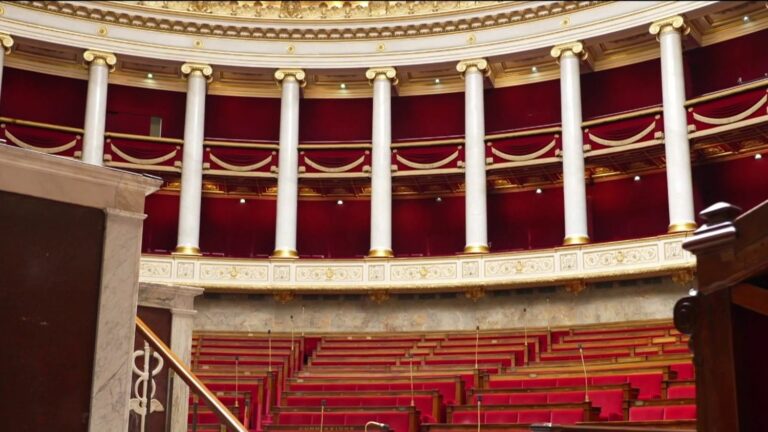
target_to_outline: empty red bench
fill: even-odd
[[[535,392],[527,393],[501,393],[483,394],[482,404],[486,406],[499,405],[538,405],[572,403],[580,403],[585,401],[585,391],[546,391],[541,393]],[[609,390],[592,390],[588,392],[589,400],[593,406],[601,410],[597,420],[606,421],[626,420],[626,414],[624,398],[625,392],[621,389],[613,389]],[[476,403],[476,396],[472,398],[472,403]]]
[[[691,420],[696,419],[696,408],[695,404],[688,404],[684,405],[652,406],[631,407],[629,411],[629,421],[646,421],[669,420]]]

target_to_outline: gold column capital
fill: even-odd
[[[13,46],[14,44],[14,40],[11,36],[10,34],[4,33],[0,33],[0,45],[4,49],[6,54],[10,54]]]
[[[477,69],[485,75],[488,75],[490,72],[490,68],[487,59],[481,58],[476,59],[471,59],[459,61],[456,67],[457,70],[463,78],[466,72],[467,71],[473,68]]]
[[[114,53],[95,50],[86,50],[83,54],[83,58],[86,65],[96,64],[97,65],[105,65],[109,67],[109,72],[114,71],[117,59]]]
[[[570,42],[556,45],[550,50],[550,55],[559,61],[561,56],[569,52],[573,54],[582,60],[587,59],[587,53],[582,42],[580,41],[574,41]]]
[[[183,77],[187,78],[192,75],[197,75],[201,76],[205,78],[207,82],[211,82],[213,78],[213,69],[210,65],[206,64],[198,63],[183,63],[180,69]]]
[[[306,72],[302,69],[296,69],[287,68],[283,69],[277,69],[274,74],[274,78],[279,86],[281,86],[284,79],[288,77],[292,77],[299,82],[300,86],[303,87],[306,85]]]
[[[666,31],[678,31],[686,35],[691,29],[686,25],[684,17],[679,15],[674,16],[655,21],[650,25],[649,30],[650,33],[657,36]]]
[[[365,73],[366,78],[369,80],[369,84],[373,84],[372,83],[378,75],[384,75],[388,80],[392,81],[392,85],[397,85],[398,81],[396,69],[392,67],[381,67],[377,68],[372,68],[368,69]]]

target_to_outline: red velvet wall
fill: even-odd
[[[338,205],[336,200],[316,200],[300,199],[298,206],[297,246],[299,254],[303,257],[347,258],[364,256],[368,253],[370,245],[370,200],[344,200],[342,205]]]
[[[148,215],[144,221],[142,241],[142,251],[148,253],[168,253],[174,250],[176,246],[178,225],[179,207],[179,195],[175,194],[155,193],[147,197],[145,201],[145,213]]]
[[[278,142],[279,138],[280,98],[255,98],[230,96],[208,95],[206,101],[205,136],[212,139],[235,139]]]
[[[658,105],[662,103],[661,71],[659,59],[644,62],[581,75],[582,99],[582,112],[584,120],[596,117]]]
[[[300,103],[299,126],[299,131],[300,142],[340,142],[349,141],[356,142],[367,141],[371,140],[372,122],[372,98],[357,98],[355,99],[302,99]]]
[[[150,129],[150,118],[155,115],[162,118],[162,137],[183,138],[186,94],[182,92],[176,92],[110,84],[107,94],[107,109],[106,130],[110,132],[118,132],[145,135],[149,135]]]
[[[204,196],[202,202],[200,244],[203,253],[236,257],[265,257],[271,254],[274,248],[275,232],[276,202],[274,199],[248,199],[241,205],[239,197],[219,196]]]
[[[744,83],[765,77],[768,72],[768,56],[764,55],[765,47],[768,40],[768,29],[705,47],[687,51],[684,55],[691,72],[688,99],[707,93],[737,85],[740,77]]]
[[[393,248],[396,255],[401,256],[408,256],[451,255],[463,251],[465,243],[465,208],[463,195],[455,197],[443,197],[440,203],[433,198],[413,199],[402,198],[393,200]]]
[[[588,201],[591,225],[590,235],[593,242],[603,242],[659,235],[666,233],[669,222],[666,183],[666,172],[661,172],[641,176],[641,180],[636,182],[631,178],[596,182],[587,186]]]
[[[6,67],[3,72],[2,93],[0,101],[0,115],[9,117],[81,128],[84,124],[85,104],[87,93],[87,81],[32,72]]]
[[[560,80],[550,80],[532,84],[492,89],[486,89],[485,94],[485,121],[486,133],[494,133],[516,129],[530,128],[550,124],[560,123]]]
[[[745,211],[768,199],[768,158],[757,160],[751,157],[734,160],[695,166],[693,171],[694,187],[701,196],[701,206],[704,208],[717,202],[724,201],[739,206]]]
[[[493,252],[553,247],[562,244],[564,229],[563,204],[563,197],[562,188],[545,188],[542,194],[536,194],[534,190],[508,193],[497,193],[488,195],[488,208],[489,240]]]
[[[464,135],[464,92],[402,97],[392,97],[392,140],[425,139]]]

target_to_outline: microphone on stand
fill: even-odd
[[[524,362],[528,357],[528,350],[527,329],[527,316],[526,311],[527,313],[527,308],[524,308],[523,311],[524,336],[524,349],[525,347]]]
[[[481,413],[482,395],[478,395],[476,396],[477,404],[477,432],[480,432],[481,426]]]
[[[413,365],[413,354],[409,352],[408,355],[410,367],[410,378],[411,400],[411,406],[415,406],[414,388]]]
[[[268,372],[272,373],[272,344],[271,329],[268,329]]]
[[[365,424],[364,429],[367,432],[367,428],[370,426],[374,426],[378,427],[383,431],[387,432],[391,430],[390,429],[389,425],[382,423],[374,421],[370,421]]]
[[[479,367],[478,366],[478,361],[479,341],[479,335],[480,325],[476,326],[476,337],[475,356],[475,367],[476,371]]]
[[[239,405],[238,402],[239,397],[238,395],[239,373],[238,368],[239,370],[239,356],[235,356],[235,402],[234,406],[237,411]]]
[[[326,400],[324,399],[322,400],[321,401],[321,408],[320,427],[320,432],[323,432],[324,422],[324,413],[326,405]]]
[[[584,376],[585,394],[585,402],[589,402],[588,389],[588,381],[587,372],[584,359],[583,352],[583,348],[581,344],[579,344],[578,347],[580,355],[583,371]]]

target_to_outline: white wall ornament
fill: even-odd
[[[146,420],[147,416],[154,412],[163,412],[164,408],[161,402],[155,398],[156,390],[157,389],[155,377],[162,371],[164,364],[162,357],[156,352],[152,351],[146,341],[143,350],[137,350],[133,353],[131,361],[133,374],[137,376],[133,389],[134,397],[130,399],[129,404],[130,410],[138,414],[140,418],[140,431],[144,432],[146,427]],[[141,366],[136,365],[137,360],[142,360]],[[155,367],[151,366],[154,359]]]

